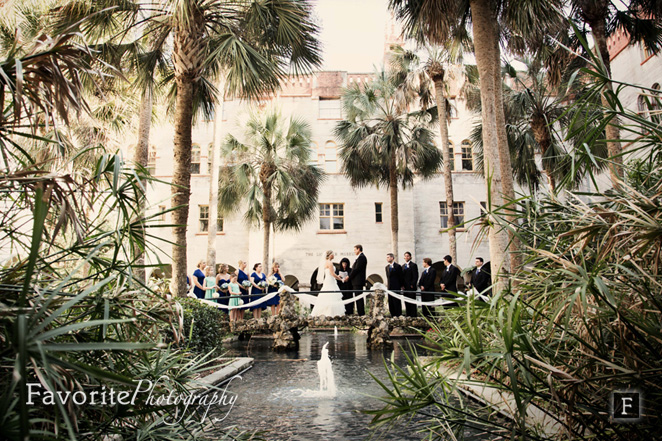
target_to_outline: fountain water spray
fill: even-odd
[[[320,360],[317,362],[318,370],[320,377],[320,392],[324,393],[325,396],[335,396],[337,391],[336,388],[335,381],[328,349],[329,341],[323,346]]]
[[[334,326],[334,337],[336,337],[337,339],[338,335],[338,331],[337,326]]]

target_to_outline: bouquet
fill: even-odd
[[[260,281],[257,285],[261,288],[263,289],[267,287],[268,285],[266,281]]]
[[[221,285],[221,289],[223,290],[227,290],[229,285],[228,283],[224,283]]]
[[[212,299],[217,299],[221,296],[217,293],[219,292],[214,292],[212,295]]]
[[[284,282],[280,280],[277,280],[276,285],[279,289],[280,288],[283,286],[284,286]]]
[[[267,280],[267,282],[269,285],[270,286],[277,286],[278,279],[274,276],[270,276]]]
[[[242,282],[242,286],[245,288],[250,288],[252,285],[250,281],[249,280],[245,280]]]

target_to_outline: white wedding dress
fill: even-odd
[[[317,299],[310,316],[323,316],[330,317],[341,316],[345,314],[345,309],[341,292],[325,292],[318,294]],[[320,291],[339,291],[337,281],[330,273],[329,269],[325,268],[323,285]]]

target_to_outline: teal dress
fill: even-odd
[[[204,281],[205,291],[205,299],[208,300],[213,299],[213,295],[216,291],[215,286],[216,288],[216,281],[215,277],[209,276],[210,277],[205,277]]]
[[[240,305],[239,300],[240,300],[239,296],[241,293],[240,287],[238,283],[229,283],[228,287],[229,293],[229,294],[233,296],[229,299],[229,306],[235,307]]]
[[[261,299],[265,293],[265,289],[258,289],[253,286],[251,294],[252,294],[250,298],[251,302]],[[256,285],[263,281],[266,282],[266,275],[262,273],[262,274],[258,275],[255,271],[251,274],[251,278]],[[250,307],[250,310],[262,309],[266,309],[266,304],[262,303]]]

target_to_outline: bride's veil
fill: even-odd
[[[328,257],[332,254],[332,250],[328,250],[322,257],[318,267],[317,278],[317,282],[319,285],[323,285],[325,277],[325,273],[326,261]]]

